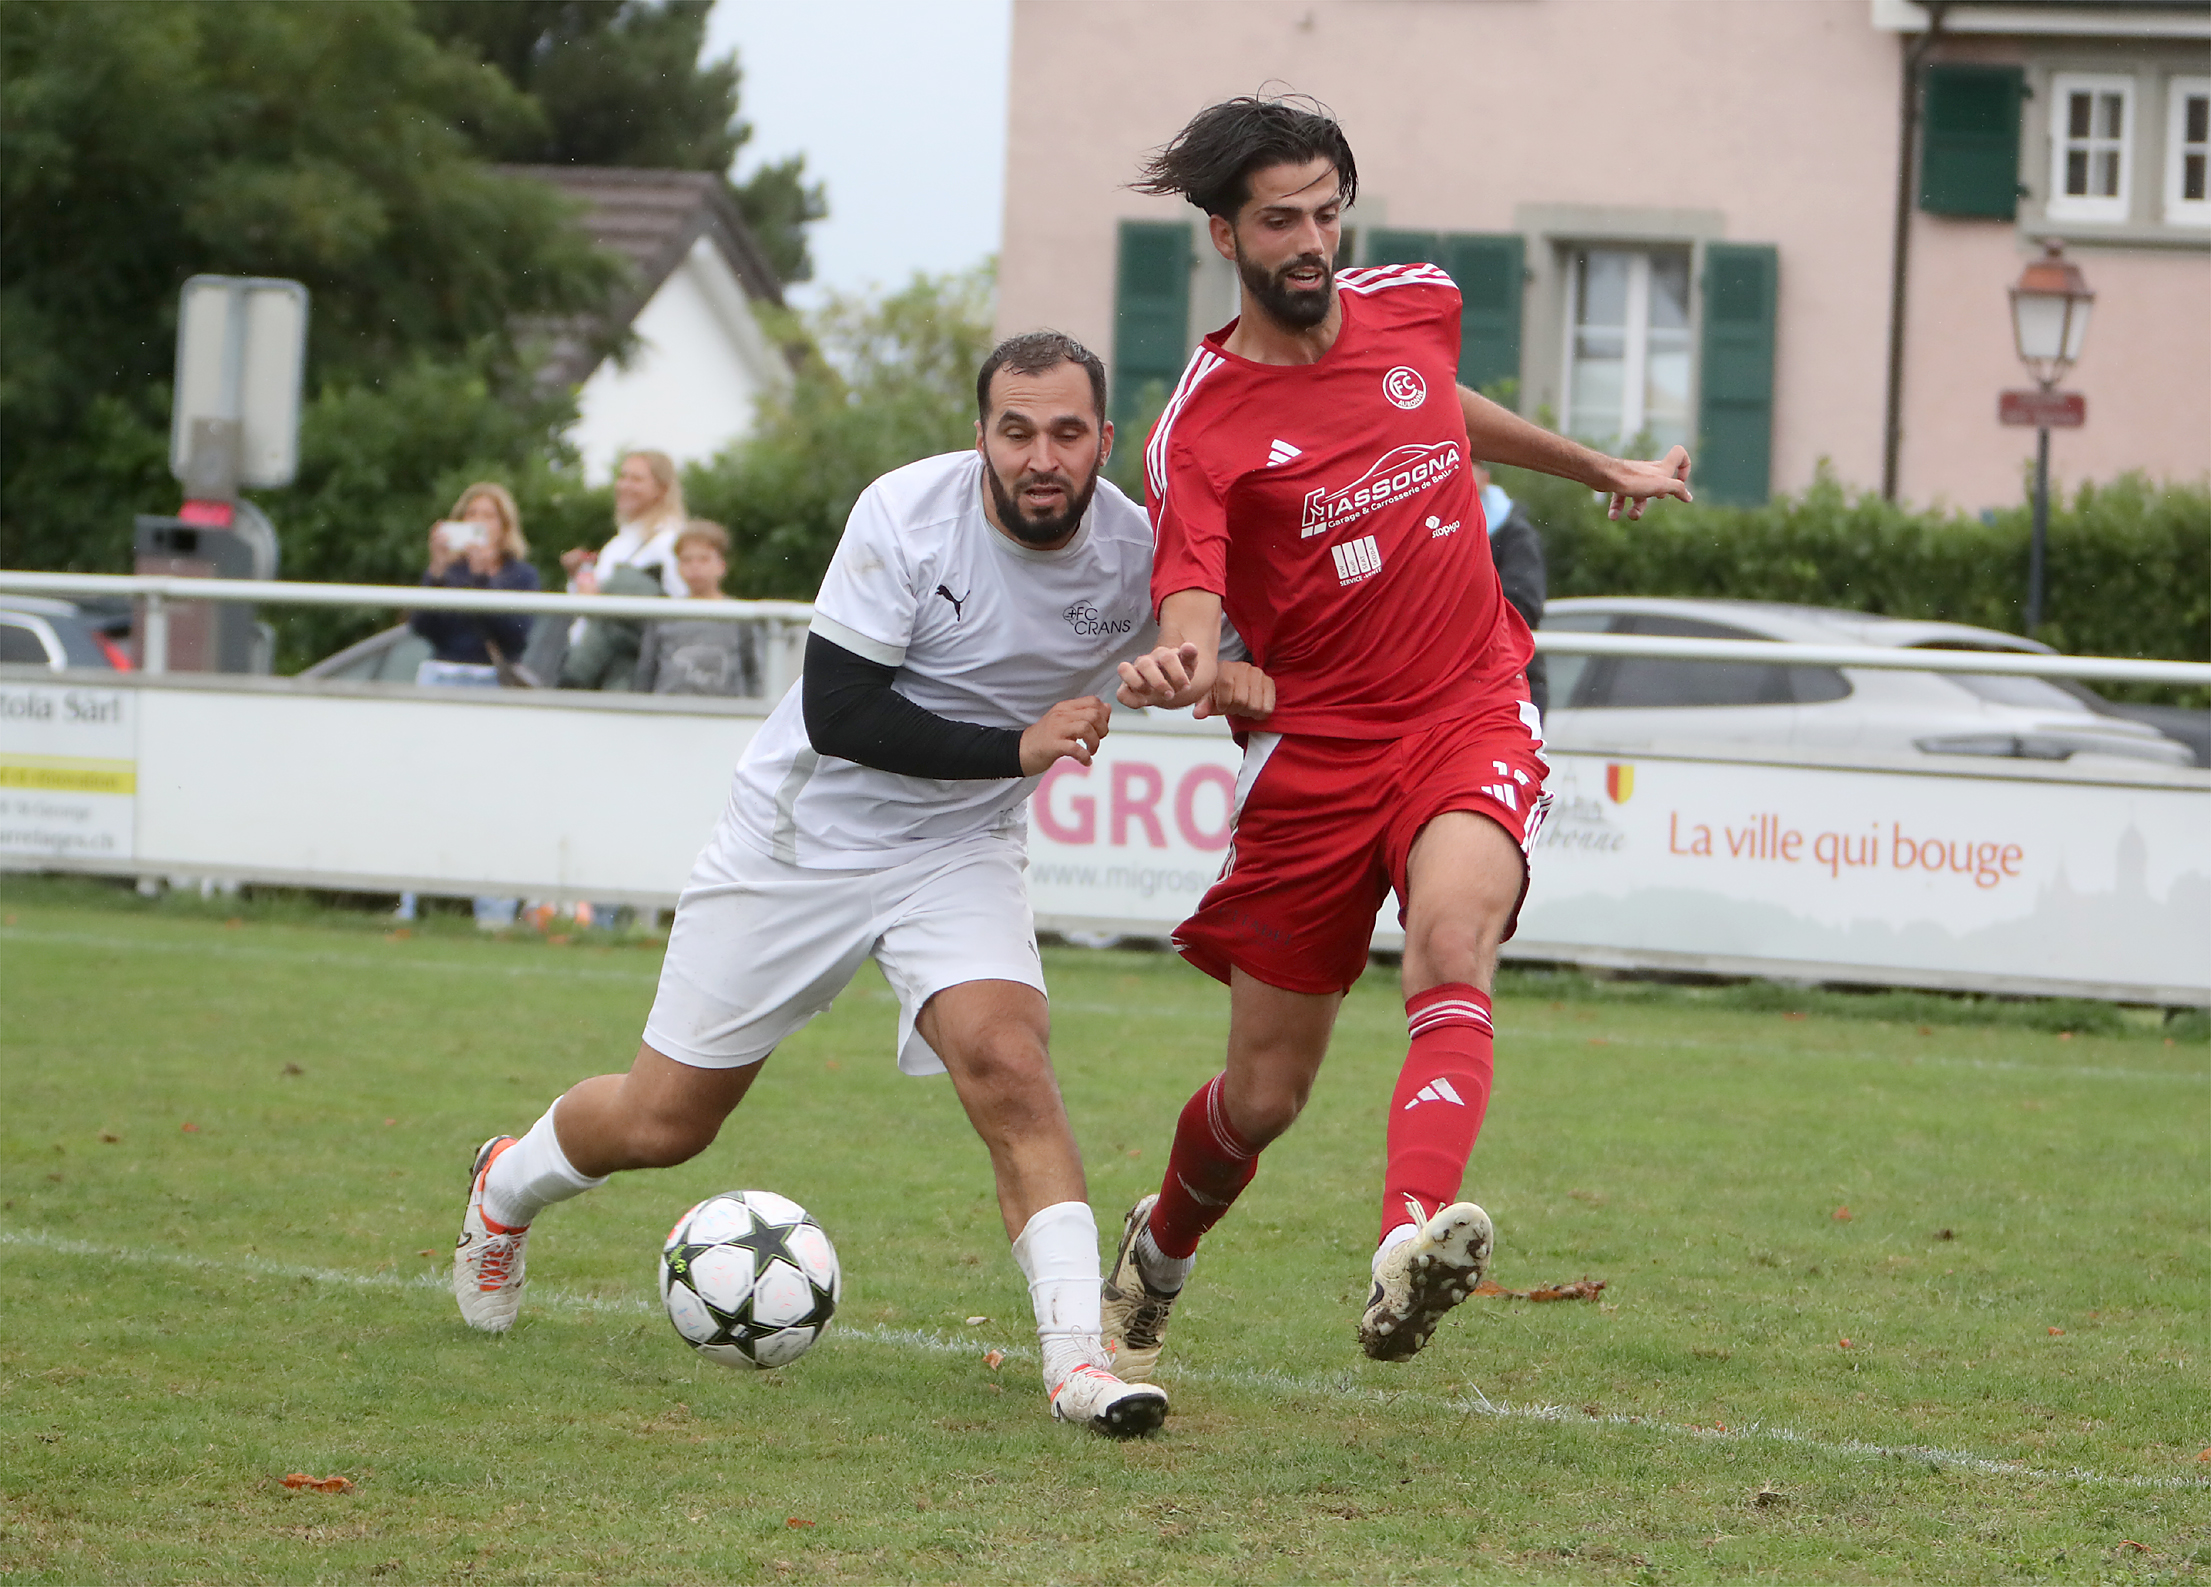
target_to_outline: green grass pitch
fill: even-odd
[[[504,1339],[469,1334],[442,1285],[476,1143],[528,1124],[566,1084],[627,1064],[658,969],[653,946],[491,940],[435,919],[404,937],[368,917],[270,905],[148,905],[113,888],[15,878],[0,896],[0,1571],[30,1582],[751,1582],[2190,1581],[2211,1579],[2211,1061],[2201,1022],[2059,1010],[1963,1015],[1939,999],[1654,988],[1510,974],[1500,994],[1498,1088],[1468,1183],[1497,1219],[1502,1284],[1604,1279],[1598,1303],[1469,1302],[1411,1364],[1366,1363],[1352,1338],[1377,1211],[1383,1108],[1405,1038],[1393,977],[1378,970],[1353,992],[1311,1108],[1204,1251],[1162,1365],[1175,1410],[1160,1437],[1121,1446],[1047,1420],[1021,1281],[1006,1252],[983,1155],[945,1082],[901,1079],[890,1058],[895,1005],[873,971],[777,1057],[714,1149],[680,1170],[629,1176],[541,1221],[523,1322]],[[1057,1061],[1105,1232],[1157,1178],[1176,1111],[1220,1059],[1225,995],[1181,962],[1157,954],[1049,952]],[[746,1375],[692,1358],[660,1315],[650,1275],[671,1217],[704,1193],[755,1185],[794,1195],[829,1226],[846,1267],[846,1305],[829,1339],[788,1370]],[[287,1491],[287,1472],[349,1477],[351,1493]]]

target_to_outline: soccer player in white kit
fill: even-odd
[[[594,1188],[615,1171],[680,1164],[708,1146],[778,1044],[831,1004],[865,958],[874,957],[899,997],[898,1067],[912,1076],[946,1071],[990,1155],[1012,1251],[1030,1285],[1052,1415],[1120,1437],[1153,1431],[1165,1417],[1165,1393],[1112,1376],[1100,1337],[1100,1258],[1080,1160],[1047,1054],[1048,1006],[1024,879],[1027,800],[1039,777],[1063,756],[1088,765],[1110,722],[1102,693],[1120,663],[1151,649],[1151,529],[1143,510],[1098,475],[1112,444],[1101,361],[1070,338],[1044,331],[1002,342],[979,372],[976,450],[925,459],[881,477],[857,501],[818,596],[801,683],[776,706],[740,761],[731,798],[679,901],[655,1001],[631,1071],[583,1080],[520,1137],[495,1136],[478,1151],[454,1271],[456,1298],[469,1325],[494,1332],[511,1327],[522,1299],[526,1234],[544,1207]],[[1237,667],[1209,700],[1213,709],[1264,715],[1272,686],[1254,668]]]

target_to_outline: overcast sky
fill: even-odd
[[[737,177],[792,153],[805,153],[809,176],[826,181],[831,215],[809,230],[817,285],[849,290],[902,283],[915,270],[939,272],[966,268],[997,252],[1001,229],[1011,0],[717,0],[709,22],[708,58],[736,49],[743,71],[740,110],[755,132],[739,157]],[[815,293],[802,289],[792,296],[807,305]]]

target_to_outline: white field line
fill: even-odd
[[[1232,1368],[1177,1368],[1169,1381],[1230,1386],[1273,1398],[1301,1396],[1380,1406],[1406,1403],[1494,1419],[1617,1427],[1676,1441],[1776,1443],[1818,1454],[1856,1460],[1910,1460],[1987,1476],[2142,1490],[2211,1490],[2211,1479],[2100,1473],[2080,1468],[2059,1471],[1929,1446],[1822,1439],[1786,1427],[1755,1423],[1725,1428],[1670,1423],[1618,1413],[1596,1416],[1565,1406],[1491,1401],[1476,1388],[1470,1398],[1363,1387],[1343,1373],[1310,1376]],[[18,1247],[98,1260],[166,1266],[207,1273],[244,1274],[370,1290],[448,1293],[450,1281],[447,1269],[408,1276],[273,1262],[255,1257],[212,1258],[180,1252],[114,1247],[27,1230],[0,1229],[0,1247]],[[941,1356],[979,1358],[995,1347],[1009,1360],[1032,1361],[1037,1353],[1031,1346],[926,1330],[844,1325],[833,1328],[832,1339]],[[558,1311],[635,1316],[657,1316],[662,1308],[647,1296],[604,1296],[531,1286],[529,1304]]]

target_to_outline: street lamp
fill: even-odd
[[[2041,401],[2033,405],[2037,431],[2035,491],[2025,631],[2031,638],[2040,625],[2044,608],[2048,499],[2049,436],[2052,418],[2071,427],[2080,424],[2082,406],[2076,397],[2058,404],[2053,387],[2081,355],[2094,298],[2080,270],[2064,257],[2062,242],[2050,241],[2042,258],[2029,264],[2010,294],[2017,352],[2039,386]]]

